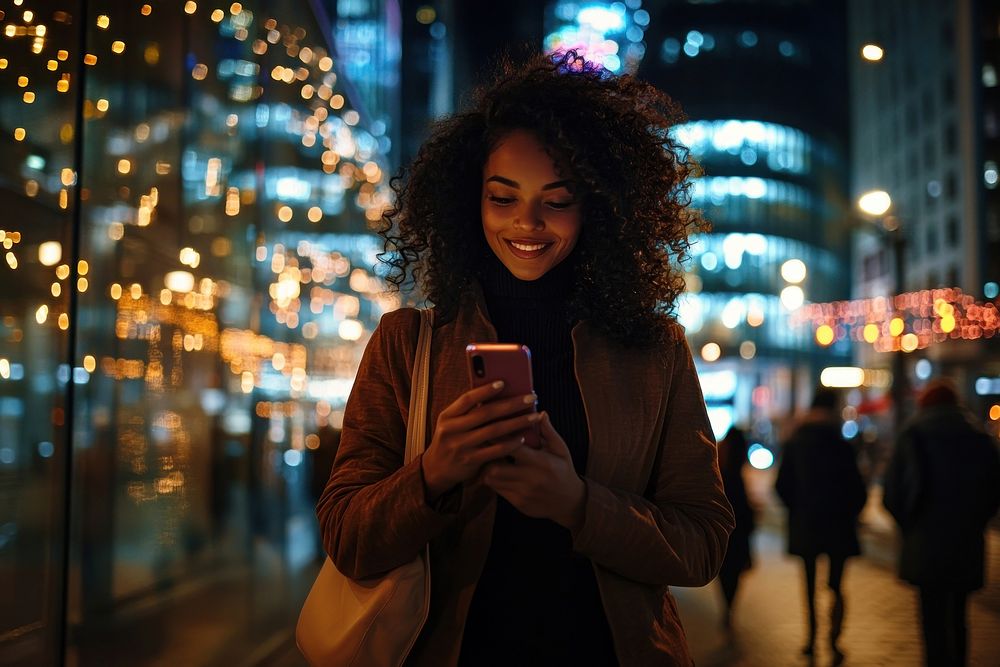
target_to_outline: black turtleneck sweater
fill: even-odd
[[[469,610],[459,664],[465,667],[488,667],[492,665],[546,665],[607,666],[617,664],[610,633],[590,560],[573,552],[569,531],[550,520],[525,517],[502,497],[498,497],[491,547]],[[574,372],[571,330],[574,323],[566,311],[575,269],[574,254],[535,281],[522,281],[513,276],[491,251],[480,267],[480,278],[490,319],[497,331],[499,341],[528,345],[531,352],[533,378],[539,409],[548,411],[553,425],[567,443],[577,473],[584,474],[588,452],[588,434],[584,409]]]

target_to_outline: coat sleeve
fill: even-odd
[[[787,509],[791,510],[795,504],[797,483],[796,464],[795,460],[798,450],[794,444],[794,437],[783,444],[781,454],[781,459],[775,484],[775,491]]]
[[[340,572],[354,579],[365,579],[383,573],[413,560],[428,542],[445,528],[455,515],[438,512],[427,504],[420,458],[404,466],[406,418],[409,403],[410,381],[419,324],[419,312],[408,309],[385,314],[366,348],[345,409],[340,445],[330,478],[317,504],[317,512],[324,548]]]
[[[724,557],[730,533],[734,527],[733,513],[724,492],[718,465],[716,446],[692,357],[686,342],[682,340],[676,346],[665,418],[649,490],[645,496],[619,491],[585,477],[586,493],[583,525],[573,533],[573,546],[576,551],[622,576],[643,583],[654,585],[702,586],[715,577]]]

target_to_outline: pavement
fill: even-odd
[[[760,475],[747,487],[762,508],[762,521],[753,538],[754,567],[742,576],[734,606],[732,629],[728,632],[721,627],[723,597],[717,581],[703,588],[673,588],[696,663],[700,667],[773,667],[804,665],[829,666],[833,660],[828,646],[819,643],[828,633],[828,618],[832,597],[825,586],[826,564],[822,558],[818,567],[817,608],[818,619],[817,652],[812,662],[800,652],[806,641],[805,593],[801,561],[784,553],[784,514],[771,492],[768,476]],[[882,509],[879,489],[874,486],[862,519],[862,556],[848,560],[842,584],[846,602],[846,616],[839,646],[846,655],[843,667],[919,667],[923,662],[916,589],[898,579],[894,568],[899,540],[890,516]],[[969,597],[969,664],[973,666],[1000,667],[1000,530],[988,530],[988,558],[987,587]]]

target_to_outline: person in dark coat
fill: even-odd
[[[861,553],[857,532],[857,521],[867,499],[867,492],[857,464],[854,451],[842,436],[838,411],[839,397],[833,389],[820,388],[816,392],[810,409],[796,427],[783,448],[783,455],[776,483],[776,491],[788,510],[788,552],[802,558],[805,571],[809,630],[808,641],[802,653],[813,656],[817,623],[815,604],[816,561],[819,555],[826,554],[829,559],[828,586],[835,596],[831,612],[830,645],[835,665],[843,662],[844,656],[837,645],[845,613],[845,600],[840,586],[846,559]]]
[[[967,412],[960,406],[956,390],[949,381],[942,379],[930,382],[917,399],[918,412],[902,429],[897,439],[894,453],[884,477],[884,504],[899,524],[903,539],[899,568],[901,578],[919,587],[926,665],[965,665],[967,641],[967,595],[984,584],[984,529],[1000,505],[1000,457],[995,440],[972,422]]]
[[[738,585],[740,575],[752,565],[750,542],[750,537],[755,525],[754,513],[748,499],[742,474],[744,466],[747,462],[748,442],[742,430],[734,426],[727,433],[719,445],[719,460],[725,493],[733,509],[737,525],[729,537],[728,548],[719,575],[725,601],[724,627],[730,628],[732,608]]]

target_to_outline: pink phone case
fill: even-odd
[[[471,385],[477,387],[502,379],[505,384],[504,388],[496,398],[505,398],[525,395],[533,392],[530,350],[526,345],[495,343],[472,343],[466,347],[467,366]],[[525,438],[525,444],[537,448],[541,446],[538,425],[533,425],[521,433]],[[528,414],[536,411],[536,405],[530,405],[518,414]]]

